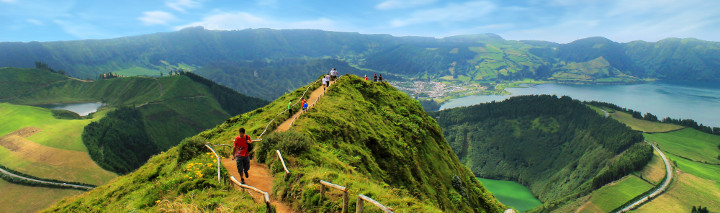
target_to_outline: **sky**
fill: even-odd
[[[125,0],[121,1],[101,0],[0,0],[0,41],[20,42],[101,39],[174,31],[191,26],[200,26],[213,30],[238,30],[252,28],[293,29],[318,29],[330,31],[355,32],[366,34],[388,34],[396,36],[425,36],[438,38],[456,35],[494,33],[510,40],[541,40],[565,43],[592,36],[602,36],[618,42],[641,40],[653,42],[669,37],[694,38],[720,42],[720,0],[482,0],[478,1],[470,0],[445,1],[441,0],[312,0]]]

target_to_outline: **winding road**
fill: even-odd
[[[40,180],[29,178],[17,175],[1,168],[0,167],[0,172],[6,175],[16,178],[39,183],[55,185],[60,186],[76,188],[91,190],[95,187],[72,184],[63,183],[59,182],[55,182]]]
[[[649,201],[649,199],[657,196],[661,193],[666,190],[666,189],[673,177],[672,170],[672,168],[669,161],[662,151],[658,148],[657,148],[655,144],[651,144],[653,147],[655,151],[657,151],[662,158],[665,164],[666,172],[666,177],[660,187],[656,189],[651,193],[643,197],[637,201],[626,207],[620,210],[619,212],[626,212],[639,206]]]

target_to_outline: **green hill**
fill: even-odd
[[[271,196],[290,204],[294,209],[303,212],[331,212],[340,210],[341,202],[334,201],[319,205],[319,180],[324,180],[348,187],[351,198],[361,193],[372,197],[380,202],[401,212],[501,212],[504,208],[454,155],[443,138],[439,125],[422,110],[419,103],[386,83],[371,83],[354,76],[343,76],[320,100],[316,106],[300,117],[290,131],[268,134],[256,147],[254,153],[258,161],[266,163],[274,174],[274,189]],[[289,116],[276,114],[284,110],[288,101],[297,99],[305,91],[304,87],[284,95],[266,106],[229,119],[223,124],[185,140],[182,144],[154,157],[136,171],[80,196],[63,201],[52,207],[48,211],[87,211],[100,208],[107,208],[122,211],[136,210],[145,211],[159,211],[163,209],[194,209],[198,211],[230,210],[235,211],[265,211],[248,197],[246,193],[233,191],[228,183],[218,183],[214,176],[214,166],[206,167],[212,160],[206,153],[203,143],[227,144],[241,126],[252,136],[257,136],[272,119],[280,119],[271,123],[268,131],[272,131]],[[280,164],[274,154],[275,149],[281,150],[292,172],[288,179],[283,179]],[[195,175],[186,168],[193,168],[200,162],[200,175]],[[355,208],[355,199],[350,199],[350,209]],[[227,172],[223,169],[223,178],[227,180]],[[312,84],[310,89],[317,88],[319,84]]]
[[[84,81],[68,78],[45,70],[31,69],[4,68],[0,70],[0,79],[6,80],[9,88],[20,88],[3,95],[3,101],[15,104],[28,105],[36,105],[58,103],[102,102],[113,108],[121,110],[108,113],[106,117],[87,126],[83,134],[83,140],[93,159],[104,168],[115,172],[124,173],[131,171],[139,166],[152,155],[176,145],[182,139],[219,124],[228,117],[257,108],[267,103],[263,100],[242,95],[226,87],[221,86],[199,76],[189,73],[158,78],[141,77],[117,78],[93,81]],[[138,156],[129,157],[127,153]],[[35,81],[22,79],[36,79]]]
[[[436,117],[450,145],[461,160],[479,177],[495,179],[504,179],[516,181],[528,187],[545,204],[534,210],[547,211],[559,207],[565,202],[584,195],[633,171],[641,169],[652,157],[652,148],[644,143],[640,143],[643,139],[641,134],[612,119],[605,118],[578,101],[570,98],[543,95],[514,97],[502,102],[483,104],[434,112],[429,115]]]

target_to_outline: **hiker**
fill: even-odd
[[[292,110],[292,101],[289,101],[288,106],[289,115],[293,116],[291,115],[293,115]]]
[[[234,140],[233,156],[232,159],[236,160],[236,164],[239,175],[240,175],[241,183],[245,184],[243,174],[244,173],[245,178],[250,178],[248,173],[250,165],[249,156],[249,148],[252,141],[249,135],[245,135],[245,128],[241,128],[238,130],[239,134]]]
[[[327,80],[327,87],[331,86],[330,85],[331,77],[329,74],[325,76]]]
[[[327,89],[327,88],[329,84],[329,78],[323,77],[322,81],[324,90]]]
[[[335,81],[336,80],[338,75],[338,70],[337,72],[336,68],[332,68],[332,70],[330,72],[331,77],[331,81]]]
[[[364,78],[367,82],[369,78],[368,79],[367,75],[364,75]]]
[[[378,78],[377,73],[375,73],[373,78],[373,82],[377,82]]]
[[[307,110],[308,104],[309,103],[303,103],[303,104],[302,108],[304,112]]]
[[[306,100],[303,98],[302,97],[301,104],[301,105],[299,106],[304,107],[305,103],[306,105]]]
[[[381,73],[378,78],[378,81],[381,82],[383,81],[383,78]]]

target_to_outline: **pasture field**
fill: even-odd
[[[675,178],[669,187],[667,191],[650,202],[643,205],[633,212],[647,213],[664,212],[690,212],[693,206],[699,206],[707,207],[710,212],[720,212],[720,184],[716,181],[700,178],[691,174],[682,172],[677,172]]]
[[[628,175],[615,183],[607,185],[593,192],[588,202],[581,208],[581,212],[597,212],[598,208],[602,212],[608,212],[619,207],[628,201],[653,187],[654,186],[633,175]]]
[[[666,173],[665,170],[665,165],[662,159],[657,152],[653,151],[653,157],[649,163],[641,171],[633,173],[636,175],[650,182],[654,185],[660,184]]]
[[[658,134],[644,134],[644,137],[649,141],[658,143],[658,147],[665,152],[667,152],[671,155],[677,155],[697,161],[706,162],[714,164],[720,164],[720,159],[716,158],[720,155],[720,150],[718,147],[720,144],[720,136],[709,134],[690,128],[685,129],[673,132]]]
[[[662,123],[658,122],[653,122],[640,119],[633,118],[630,114],[624,112],[617,111],[610,113],[611,117],[625,124],[634,130],[643,131],[643,132],[652,133],[666,132],[673,131],[685,128],[685,127],[679,125]]]
[[[0,211],[5,212],[36,212],[48,207],[53,204],[64,198],[80,194],[84,192],[84,191],[69,189],[63,189],[27,186],[10,183],[0,179],[0,191],[2,191],[2,196],[0,196]]]
[[[528,188],[516,182],[510,181],[478,178],[486,188],[492,192],[496,198],[504,204],[512,207],[520,211],[526,211],[542,204],[538,199],[534,197]]]
[[[81,136],[84,126],[103,117],[106,111],[96,113],[93,119],[77,120],[55,119],[49,109],[37,107],[0,103],[0,123],[5,124],[0,127],[0,164],[17,171],[38,177],[100,185],[117,176],[117,175],[101,168],[90,158],[82,141]]]

